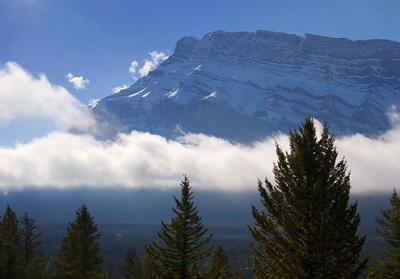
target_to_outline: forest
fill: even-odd
[[[153,239],[140,239],[133,245],[123,242],[119,247],[124,250],[114,254],[114,248],[107,247],[107,240],[102,239],[103,235],[88,207],[84,204],[76,210],[75,219],[69,223],[60,242],[54,244],[56,253],[46,253],[43,247],[47,245],[44,236],[49,232],[40,232],[38,222],[28,212],[19,218],[10,206],[6,204],[0,225],[0,279],[39,278],[72,278],[76,279],[115,278],[169,278],[173,279],[212,278],[398,278],[400,273],[400,199],[395,190],[389,198],[390,207],[382,209],[375,226],[379,237],[379,247],[383,254],[365,253],[367,236],[360,232],[360,216],[357,203],[350,200],[351,184],[350,171],[345,160],[340,158],[335,146],[335,139],[326,125],[321,134],[317,134],[313,118],[306,118],[302,125],[290,133],[290,151],[285,151],[276,145],[277,162],[273,166],[274,181],[260,180],[257,185],[259,200],[248,206],[253,218],[253,224],[239,230],[238,235],[247,234],[248,238],[238,240],[234,238],[216,241],[212,227],[207,227],[202,220],[195,199],[195,190],[185,174],[180,184],[180,193],[172,199],[173,208],[171,218],[161,222]],[[47,230],[57,230],[54,226]],[[129,227],[121,229],[129,231]]]

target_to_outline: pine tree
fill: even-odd
[[[144,276],[142,270],[142,266],[141,261],[137,253],[136,249],[132,248],[131,247],[128,251],[125,261],[125,278],[128,279],[142,279]]]
[[[232,278],[231,269],[230,265],[229,264],[229,260],[225,252],[221,246],[218,246],[216,249],[212,258],[210,269],[208,273],[206,278],[209,279],[225,279]]]
[[[194,205],[193,194],[188,179],[185,175],[181,185],[181,195],[180,199],[174,197],[176,208],[173,208],[174,215],[169,224],[161,222],[161,231],[158,232],[159,242],[154,242],[150,245],[146,246],[146,250],[156,266],[161,278],[169,278],[186,279],[197,278],[199,275],[199,265],[210,255],[210,249],[209,245],[212,235],[208,235],[207,230],[203,225],[196,206]]]
[[[275,179],[275,184],[265,179],[265,186],[259,181],[258,188],[263,209],[252,206],[252,214],[255,220],[255,225],[249,228],[254,239],[253,248],[254,256],[253,267],[256,278],[357,278],[365,267],[367,260],[360,260],[360,255],[365,238],[358,235],[357,231],[361,219],[357,211],[357,203],[349,204],[350,176],[344,159],[337,161],[338,154],[334,145],[334,137],[330,135],[326,125],[318,140],[313,120],[308,117],[300,129],[290,133],[290,152],[284,152],[277,146],[278,163],[274,164],[273,172]]]
[[[59,257],[56,261],[56,278],[75,279],[89,279],[102,278],[103,276],[100,270],[104,259],[100,253],[99,243],[100,237],[97,227],[86,206],[82,205],[77,211],[75,221],[70,223],[67,230],[67,233],[63,239],[60,249]]]
[[[0,279],[15,278],[22,278],[22,263],[21,258],[20,235],[18,229],[18,222],[17,217],[13,210],[7,205],[7,207],[1,223],[0,230]]]
[[[37,232],[36,225],[36,220],[29,217],[27,213],[25,213],[20,222],[22,227],[20,231],[21,241],[22,258],[23,274],[23,278],[30,279],[36,279],[45,277],[45,266],[46,264],[44,258],[39,254],[38,249],[41,244],[41,234]]]
[[[152,257],[152,256],[147,253],[143,259],[142,264],[142,278],[145,279],[158,279],[159,277],[158,266],[157,266],[155,261]]]
[[[377,261],[375,269],[369,273],[369,278],[384,278],[391,279],[400,278],[400,199],[396,191],[394,191],[390,200],[391,207],[387,209],[382,209],[381,212],[382,217],[377,219],[377,222],[379,226],[378,232],[384,240],[387,247],[384,259]]]

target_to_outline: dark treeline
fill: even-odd
[[[313,120],[308,118],[299,129],[290,133],[290,150],[286,153],[277,145],[278,160],[273,166],[274,182],[267,180],[257,183],[261,203],[259,207],[251,206],[254,223],[249,229],[251,240],[253,278],[400,278],[400,199],[395,191],[391,196],[391,208],[383,209],[377,221],[377,230],[385,243],[385,256],[380,259],[368,259],[361,256],[366,237],[358,233],[360,221],[357,204],[349,202],[350,186],[350,176],[345,160],[339,159],[334,143],[334,138],[325,127],[321,135],[317,135]],[[180,185],[180,195],[174,198],[174,205],[171,219],[167,222],[162,221],[156,239],[144,247],[144,254],[139,254],[135,247],[127,247],[123,272],[114,273],[103,270],[104,260],[100,247],[101,234],[87,207],[83,205],[77,210],[75,219],[69,223],[55,258],[47,258],[40,253],[41,237],[36,228],[36,221],[26,214],[19,219],[8,205],[0,222],[0,279],[39,278],[79,279],[116,278],[134,279],[139,278],[195,279],[206,278],[214,279],[243,278],[230,263],[229,256],[222,247],[212,245],[213,236],[202,222],[188,178],[185,175]]]

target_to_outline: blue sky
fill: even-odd
[[[110,94],[113,87],[123,84],[131,84],[133,80],[128,70],[131,60],[142,61],[148,56],[148,52],[154,50],[172,53],[176,42],[180,37],[189,35],[199,37],[210,31],[218,30],[237,31],[252,31],[263,29],[301,34],[309,33],[357,39],[382,38],[400,41],[400,0],[346,0],[324,1],[319,0],[291,1],[287,0],[273,1],[264,0],[260,1],[211,0],[194,1],[186,0],[166,1],[84,0],[0,0],[0,64],[13,60],[36,75],[41,72],[46,74],[51,82],[64,86],[85,104],[92,98],[100,98]],[[68,82],[65,75],[70,72],[91,81],[85,90],[76,91]]]

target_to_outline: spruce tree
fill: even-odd
[[[61,244],[59,257],[56,261],[56,277],[64,279],[91,279],[102,278],[101,267],[103,260],[99,246],[100,234],[95,223],[86,206],[82,205],[76,212],[76,219],[68,225],[67,233],[64,237]]]
[[[161,229],[158,233],[159,241],[146,246],[146,250],[152,260],[157,267],[158,274],[162,278],[168,278],[185,279],[198,278],[199,274],[199,265],[210,255],[210,250],[209,243],[212,237],[202,223],[201,218],[198,213],[198,210],[193,201],[193,193],[189,184],[189,179],[185,175],[181,185],[181,195],[180,199],[173,197],[177,207],[173,209],[174,215],[171,219],[170,223],[161,222]]]
[[[158,266],[157,266],[155,261],[152,257],[152,256],[147,253],[143,259],[142,264],[142,278],[145,279],[158,279],[159,277]]]
[[[274,185],[266,178],[264,186],[259,180],[258,189],[261,198],[262,210],[252,206],[252,214],[256,223],[249,229],[254,240],[253,247],[254,256],[253,263],[253,268],[256,278],[358,278],[361,272],[366,267],[366,260],[360,260],[360,254],[366,238],[357,234],[360,218],[357,212],[357,203],[349,204],[350,176],[344,159],[337,160],[338,154],[334,145],[334,138],[325,126],[320,138],[317,137],[314,122],[311,118],[307,118],[300,129],[290,133],[290,152],[285,152],[277,145],[276,149],[278,160],[273,169],[275,180]]]
[[[376,266],[373,271],[370,272],[368,278],[386,278],[391,279],[400,278],[400,199],[395,190],[391,197],[390,201],[391,207],[387,209],[381,209],[381,218],[376,219],[379,226],[377,230],[385,242],[387,248],[385,252],[385,258],[377,261]]]
[[[132,248],[131,247],[128,251],[125,261],[125,278],[128,279],[140,279],[144,277],[142,270],[142,266],[141,261],[137,253],[136,249]]]
[[[37,232],[36,225],[36,220],[29,217],[27,213],[25,213],[20,222],[21,226],[20,234],[21,240],[22,259],[23,273],[23,278],[30,279],[45,278],[45,267],[46,263],[44,258],[39,254],[38,249],[41,244],[41,234]]]
[[[227,279],[232,278],[231,269],[230,265],[229,264],[229,260],[225,252],[221,246],[218,246],[216,249],[212,258],[211,265],[206,277],[208,279]]]
[[[1,222],[0,231],[0,279],[17,278],[15,279],[22,278],[22,262],[20,240],[20,235],[18,229],[18,222],[17,217],[13,210],[7,205],[7,207]]]

